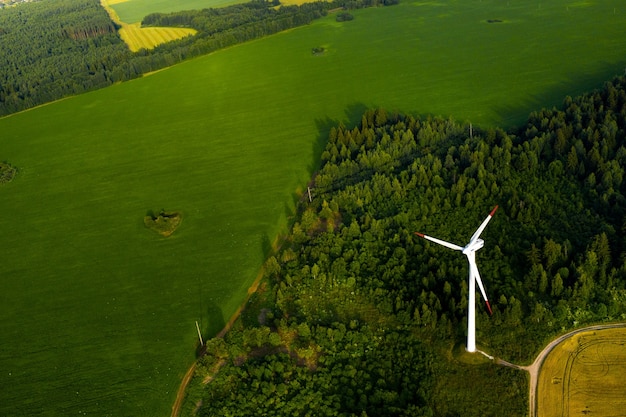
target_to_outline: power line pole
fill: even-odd
[[[198,321],[195,321],[196,326],[199,338],[202,347],[204,345],[200,329],[198,323]]]

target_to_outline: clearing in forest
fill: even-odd
[[[619,415],[626,407],[626,387],[623,383],[623,379],[626,374],[626,328],[612,328],[600,330],[594,330],[578,333],[556,346],[545,359],[539,375],[537,417],[556,417],[578,415],[593,415],[600,416]]]

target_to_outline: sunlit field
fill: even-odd
[[[140,22],[146,15],[157,12],[166,13],[183,10],[191,10],[215,7],[220,7],[233,4],[246,2],[242,0],[183,0],[179,1],[173,0],[109,0],[109,3],[118,14],[121,20],[128,23],[135,23]]]
[[[472,0],[461,2],[402,3],[398,6],[354,11],[355,20],[338,24],[332,15],[310,25],[202,57],[139,79],[0,119],[0,159],[20,169],[13,182],[0,186],[0,228],[4,242],[0,257],[0,387],[0,415],[126,415],[163,416],[169,413],[180,379],[193,360],[198,342],[194,321],[198,321],[205,337],[217,333],[243,300],[278,232],[285,229],[297,197],[318,165],[319,151],[331,124],[359,122],[364,108],[379,106],[398,111],[449,116],[475,125],[511,127],[522,124],[529,111],[560,104],[564,97],[601,86],[604,80],[624,71],[626,60],[626,6],[617,1],[535,4],[519,1]],[[148,211],[180,211],[183,220],[179,228],[167,239],[146,228],[142,220]],[[322,56],[310,53],[316,46],[325,48]]]
[[[124,24],[120,30],[120,36],[124,42],[128,45],[130,50],[134,52],[138,51],[143,48],[147,49],[151,49],[160,44],[179,39],[195,34],[196,30],[185,28],[151,27],[143,28],[138,24]]]
[[[603,416],[620,415],[626,406],[626,387],[623,383],[623,379],[626,374],[626,352],[624,348],[626,341],[626,328],[614,328],[595,331],[589,331],[577,334],[562,342],[546,357],[540,373],[537,400],[538,398],[537,417],[551,417],[577,415],[599,415]]]

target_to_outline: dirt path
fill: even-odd
[[[172,412],[171,416],[176,417],[180,414],[180,410],[184,401],[185,393],[186,388],[192,378],[195,371],[196,365],[195,361],[192,366],[188,369],[184,376],[182,380],[177,393],[176,399],[172,407]]]
[[[529,372],[530,377],[529,390],[529,417],[537,417],[537,394],[538,378],[541,367],[547,355],[559,344],[563,341],[577,334],[582,332],[607,329],[612,328],[626,327],[626,323],[616,323],[618,324],[597,325],[579,329],[573,331],[560,336],[548,344],[540,353],[531,365],[525,366],[516,365],[498,358],[493,361],[497,364]]]
[[[178,417],[185,397],[185,392],[187,387],[193,376],[196,366],[197,358],[185,374],[178,389],[176,399],[172,407],[171,417]],[[251,295],[256,291],[263,276],[263,270],[258,275],[253,283],[248,290],[247,296],[241,305],[231,317],[224,327],[215,337],[222,338],[230,329],[243,310]],[[200,357],[207,352],[203,349],[200,353]]]

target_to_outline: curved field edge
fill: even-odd
[[[582,329],[556,345],[545,358],[539,372],[536,413],[537,417],[552,417],[579,413],[597,415],[615,415],[626,407],[626,389],[623,383],[623,377],[626,370],[626,353],[624,349],[626,342],[626,323],[614,327]]]
[[[318,162],[316,151],[321,135],[331,122],[353,118],[362,107],[377,104],[387,107],[443,113],[490,124],[517,117],[518,112],[552,95],[535,95],[550,87],[558,98],[599,84],[619,64],[610,54],[606,67],[591,59],[564,78],[562,65],[550,76],[541,77],[550,86],[534,84],[504,88],[504,79],[495,79],[497,86],[483,86],[480,97],[462,89],[468,74],[440,71],[443,57],[424,62],[424,55],[407,54],[403,25],[399,9],[356,11],[356,20],[344,26],[327,19],[309,27],[238,47],[161,72],[153,81],[139,80],[3,119],[2,155],[22,169],[19,178],[4,188],[2,229],[12,236],[12,246],[3,253],[2,276],[21,278],[4,282],[2,295],[12,310],[2,309],[2,330],[13,343],[4,353],[12,375],[2,375],[2,404],[15,404],[15,392],[27,391],[24,380],[44,387],[43,399],[33,398],[23,406],[41,409],[41,401],[57,404],[69,413],[77,406],[101,413],[105,407],[119,407],[119,415],[143,409],[148,416],[170,406],[174,390],[192,356],[197,339],[193,322],[199,319],[207,334],[214,334],[237,307],[263,260],[268,241],[278,233],[292,207],[293,191],[306,182]],[[178,207],[190,215],[172,240],[156,240],[141,224],[146,208]],[[437,31],[423,25],[432,19],[434,26],[442,22],[429,10],[418,33],[428,37]],[[325,57],[311,57],[311,46],[330,45]],[[215,288],[206,282],[217,277],[230,284]],[[64,381],[58,393],[43,381]],[[267,172],[274,165],[282,165],[282,172]],[[522,79],[535,69],[519,69]],[[52,329],[47,319],[64,325]],[[79,368],[66,365],[71,362],[84,364]],[[400,51],[388,50],[391,41]],[[602,55],[602,44],[592,54]],[[432,56],[433,48],[421,51]]]
[[[252,295],[257,292],[265,273],[264,267],[261,269],[255,280],[249,288],[247,292],[247,295],[242,303],[235,313],[231,316],[225,326],[213,337],[222,339],[240,317]],[[180,414],[185,400],[187,387],[194,377],[197,361],[194,361],[183,377],[177,392],[176,398],[172,407],[171,417],[178,417]],[[206,353],[206,346],[201,346],[199,354],[200,357]],[[275,242],[273,249],[274,253],[278,249]]]
[[[291,251],[288,248],[283,255],[276,258],[283,260],[279,266],[275,258],[275,271],[278,274],[283,266],[285,269],[279,276],[275,276],[273,281],[279,289],[273,293],[276,298],[275,307],[270,307],[269,303],[266,306],[277,309],[274,312],[280,318],[268,326],[264,323],[259,307],[248,315],[249,329],[243,329],[243,349],[237,344],[241,340],[241,333],[232,337],[235,348],[223,355],[227,357],[233,352],[231,358],[235,358],[230,369],[239,375],[248,375],[243,377],[247,385],[259,388],[258,394],[262,391],[266,393],[264,385],[254,385],[250,380],[255,378],[253,375],[266,375],[264,372],[258,374],[253,370],[246,374],[246,371],[239,373],[243,362],[237,358],[248,347],[264,348],[264,339],[260,335],[269,335],[266,341],[274,347],[279,343],[276,333],[271,333],[278,328],[278,339],[282,330],[285,334],[283,318],[290,318],[293,332],[298,322],[307,316],[307,323],[300,323],[304,326],[307,324],[317,328],[316,333],[326,335],[326,327],[332,322],[332,327],[338,328],[336,321],[343,315],[336,312],[329,302],[332,298],[336,307],[352,304],[355,299],[349,299],[349,301],[331,296],[327,297],[333,287],[345,284],[352,290],[351,294],[359,293],[359,291],[354,291],[354,282],[374,280],[376,282],[376,289],[380,289],[381,283],[375,277],[381,276],[382,281],[388,271],[386,268],[382,274],[371,273],[371,270],[359,276],[360,264],[363,265],[363,260],[366,257],[376,258],[377,248],[392,248],[399,242],[398,236],[412,236],[411,230],[417,230],[413,225],[407,228],[396,229],[396,222],[409,222],[409,217],[421,218],[421,222],[427,221],[429,214],[439,213],[441,206],[447,214],[442,220],[441,214],[432,216],[434,218],[439,217],[439,222],[443,222],[449,226],[457,224],[458,219],[456,221],[451,220],[450,211],[451,205],[462,206],[462,199],[466,198],[469,202],[462,212],[473,209],[473,202],[484,199],[503,201],[503,209],[505,218],[509,215],[506,228],[521,230],[526,229],[526,233],[534,234],[539,238],[545,239],[545,236],[553,236],[554,230],[564,230],[561,239],[579,237],[573,242],[577,248],[589,245],[589,237],[604,229],[605,225],[590,225],[590,228],[582,227],[581,233],[575,233],[568,227],[563,228],[563,223],[557,220],[554,223],[554,228],[536,228],[538,213],[552,212],[556,220],[558,217],[555,210],[560,213],[560,217],[571,218],[572,214],[577,213],[580,208],[587,206],[606,214],[604,205],[596,205],[597,198],[591,198],[589,201],[578,200],[575,196],[573,200],[579,203],[560,201],[562,196],[569,200],[572,197],[569,188],[589,190],[596,183],[585,182],[583,187],[583,178],[578,177],[578,165],[571,165],[567,176],[578,185],[572,187],[565,182],[556,181],[563,190],[561,195],[550,187],[531,187],[529,194],[538,194],[538,191],[544,191],[550,200],[549,203],[544,200],[546,206],[529,210],[535,214],[524,219],[517,210],[518,197],[501,191],[511,189],[512,184],[514,189],[521,183],[532,181],[527,172],[538,174],[537,171],[544,171],[545,167],[550,165],[550,175],[537,175],[549,183],[555,183],[555,176],[561,176],[563,172],[560,173],[553,168],[563,164],[564,152],[557,152],[556,154],[551,150],[568,149],[567,142],[558,141],[558,135],[540,134],[536,127],[543,126],[542,129],[548,126],[562,126],[565,120],[575,120],[574,115],[584,118],[589,126],[597,126],[597,121],[604,121],[608,125],[623,126],[624,99],[623,79],[615,79],[602,92],[595,92],[586,96],[585,98],[576,98],[564,106],[568,111],[544,110],[529,117],[529,123],[525,134],[515,139],[517,151],[507,155],[506,151],[503,155],[499,150],[498,144],[512,145],[511,138],[500,138],[498,141],[495,132],[487,133],[485,137],[477,137],[472,143],[481,150],[473,154],[476,158],[472,166],[464,165],[456,152],[456,147],[450,145],[456,141],[443,142],[441,147],[419,148],[426,156],[423,159],[410,152],[420,153],[413,146],[416,146],[414,138],[420,138],[420,145],[433,144],[438,142],[429,138],[429,132],[445,130],[438,127],[433,128],[429,123],[420,126],[412,117],[393,119],[389,123],[395,126],[397,124],[402,132],[395,131],[391,132],[377,125],[376,134],[372,133],[374,120],[387,120],[387,113],[384,111],[368,112],[364,115],[360,126],[349,128],[340,127],[330,135],[328,150],[323,153],[323,159],[329,163],[323,167],[315,181],[317,187],[314,193],[318,195],[316,202],[302,214],[302,221],[307,226],[293,225],[293,242],[303,246],[296,245]],[[502,293],[495,310],[495,317],[493,318],[497,326],[502,326],[500,329],[494,328],[488,333],[497,334],[498,343],[492,344],[493,350],[502,352],[503,346],[500,335],[505,334],[513,338],[507,343],[510,347],[504,349],[512,356],[520,354],[525,357],[537,348],[543,345],[541,337],[531,335],[534,331],[529,331],[527,335],[516,333],[511,327],[520,327],[521,304],[512,296],[509,286],[505,296]],[[403,162],[410,165],[410,161],[413,161],[414,173],[418,168],[424,173],[421,181],[413,177],[409,183],[410,175],[404,175],[406,172],[391,163],[379,165],[375,171],[381,181],[391,184],[392,180],[396,184],[395,192],[391,185],[386,188],[377,183],[377,193],[373,193],[369,185],[362,185],[368,182],[368,177],[374,173],[368,169],[372,161],[380,163],[384,158],[376,158],[380,154],[388,156],[391,154],[390,160],[406,169]],[[554,326],[555,329],[568,327],[573,323],[569,321],[574,317],[560,314],[557,322],[554,322],[551,313],[546,313],[546,307],[537,303],[535,309],[541,312],[541,316],[534,314],[527,324],[531,330],[535,326],[551,333],[548,329]],[[455,170],[459,167],[465,174],[474,175],[482,168],[482,161],[487,160],[485,165],[490,167],[492,177],[484,184],[481,181],[479,195],[470,188],[459,189],[455,187],[456,184],[465,184],[463,177],[457,177],[458,172]],[[606,276],[602,271],[606,272],[608,255],[611,251],[605,234],[596,235],[590,248],[588,247],[586,255],[595,262],[597,259],[595,249],[603,260],[605,266],[598,273],[599,276]],[[537,290],[548,309],[556,305],[554,298],[563,291],[562,281],[560,287],[558,283],[560,276],[554,281],[553,292],[548,291],[547,276],[545,286],[534,285],[526,279],[526,289]],[[597,309],[592,307],[595,300],[605,300],[606,294],[598,294],[598,299],[590,299],[588,294],[576,288],[573,291],[568,291],[567,296],[559,301],[559,307],[562,307],[567,298],[579,305],[589,305],[594,312]],[[497,246],[510,253],[519,253],[521,239],[517,240],[517,236],[506,233],[497,242]],[[609,132],[601,139],[607,145],[610,141],[613,145],[607,147],[606,155],[614,155],[609,149],[616,151],[619,146],[618,155],[625,152],[620,140],[623,138],[623,130],[613,130],[618,140],[615,142]],[[376,248],[376,244],[370,247],[360,241],[360,236],[368,236],[367,241],[374,240],[372,233],[379,234],[380,231],[389,229],[388,234],[394,236],[394,241],[382,243]],[[541,154],[544,166],[529,170],[527,153],[521,149],[546,149],[546,154]],[[445,138],[456,137],[457,139],[467,138],[465,143],[471,142],[464,134],[467,134],[467,126],[453,125],[452,122],[439,120],[437,123],[448,125],[451,133],[446,133]],[[416,187],[416,182],[426,186],[426,193],[436,196],[439,189],[442,200],[433,201],[434,210],[423,205],[423,201],[419,196],[424,194],[424,188]],[[416,279],[409,274],[415,273],[415,265],[402,269],[402,273],[398,275],[410,276],[401,288],[411,288]],[[606,308],[598,308],[597,319],[619,316],[620,308],[614,304],[609,308],[613,312],[608,317]],[[411,242],[411,239],[402,240],[400,247],[395,247],[401,257],[409,250],[415,250],[415,242]],[[428,165],[428,159],[435,160],[434,178],[441,179],[438,185],[432,188],[428,187],[430,178],[433,178],[432,172],[423,167]],[[346,271],[346,263],[343,266],[334,267],[342,264],[334,262],[332,268],[325,253],[331,247],[334,259],[339,261],[351,261],[350,272]],[[335,217],[336,211],[342,206],[341,216],[345,221],[340,230],[334,230],[334,222],[327,221]],[[220,393],[211,392],[210,397],[216,400],[217,404],[223,404],[236,397],[222,396]],[[381,148],[387,145],[394,150],[387,153],[381,150],[377,153],[371,150],[375,145],[376,139],[381,139]],[[570,133],[574,139],[580,137],[580,132],[585,130],[584,124],[577,124]],[[528,264],[527,260],[522,261],[522,265],[514,267],[513,257],[507,257],[506,263],[521,272]],[[501,279],[510,283],[522,281],[503,270]],[[415,193],[406,193],[397,178],[401,176],[403,184],[410,184],[407,188],[421,190],[416,197]],[[620,280],[617,270],[611,270],[611,278],[605,280],[614,283]],[[384,213],[391,212],[393,214],[400,212],[389,224],[385,222]],[[584,146],[600,137],[597,131],[594,134],[588,134]],[[621,219],[624,212],[618,209],[616,214],[606,216],[608,220]],[[511,179],[509,165],[522,172],[517,178]],[[614,293],[624,287],[612,288],[610,298],[618,304],[619,296]],[[317,236],[318,233],[324,238],[309,243],[306,233]],[[298,326],[297,332],[302,332],[304,343],[306,345],[308,339],[308,327],[301,331]],[[446,300],[440,300],[433,293],[430,294],[438,301],[433,303],[439,311],[441,308],[438,303],[446,304]],[[387,201],[387,197],[393,200],[393,205],[384,204],[382,201],[377,201],[373,195],[379,195],[378,198]],[[433,265],[432,269],[441,271],[451,270],[444,265]],[[448,152],[445,159],[447,169],[441,170],[442,153]],[[548,271],[556,271],[559,265],[549,261]],[[408,316],[413,317],[418,324],[420,324],[420,316],[417,313],[414,316],[410,309]],[[213,372],[210,363],[205,364],[209,373],[206,379],[210,379]],[[498,164],[490,160],[490,151],[493,150],[494,159],[499,161],[499,168],[494,168]],[[311,258],[305,257],[298,262],[299,254],[311,253]],[[501,313],[503,308],[507,324],[503,326]],[[236,381],[238,377],[235,376],[231,379],[228,374],[222,380]],[[408,253],[408,259],[416,259],[416,253]],[[520,347],[526,352],[518,351],[518,341],[525,341]],[[436,327],[443,327],[449,322],[445,319]],[[326,345],[329,351],[334,352],[334,344]],[[460,388],[463,394],[467,395],[469,387]],[[381,212],[371,211],[372,207],[381,207]],[[584,217],[593,218],[596,217],[588,211]],[[229,384],[230,387],[227,391],[229,393],[236,389],[232,387],[236,384]],[[541,259],[532,261],[533,266],[539,265]],[[414,207],[422,200],[421,210]],[[560,271],[566,277],[571,270]],[[529,292],[528,297],[535,298],[535,292]],[[564,265],[570,262],[565,258],[560,261]],[[496,185],[496,178],[503,179],[503,182]],[[360,250],[362,256],[356,255],[354,249]],[[385,296],[386,300],[393,300],[393,295]],[[405,126],[412,126],[412,130],[404,131]],[[393,250],[389,250],[384,257],[387,259]],[[555,341],[558,342],[572,334],[563,336]],[[215,354],[218,360],[223,357],[219,352]],[[449,194],[446,185],[453,184]],[[606,287],[605,282],[599,281],[601,288]],[[407,264],[405,259],[399,263],[404,267]],[[327,281],[326,271],[329,271],[331,278]],[[380,219],[383,223],[381,224],[370,219]],[[580,108],[585,108],[584,116],[581,115]],[[264,360],[259,361],[261,368],[266,362]],[[319,224],[316,221],[316,214],[319,212]],[[247,339],[245,331],[250,330],[247,334],[248,336],[256,334]],[[439,294],[449,292],[445,290],[436,292]],[[356,321],[350,326],[359,327]],[[582,270],[572,265],[572,270]],[[428,312],[428,308],[421,309],[423,313]],[[397,150],[405,149],[406,155]],[[570,255],[572,258],[579,258],[576,254]],[[317,260],[322,266],[322,269],[318,268]],[[427,298],[422,291],[422,300]],[[273,365],[268,365],[271,374]],[[488,178],[490,174],[484,174],[482,177]],[[295,304],[291,304],[290,300],[297,300]],[[354,202],[362,202],[361,197],[365,200],[364,204]],[[337,197],[329,189],[342,197]],[[307,302],[315,294],[316,298]],[[460,396],[455,389],[455,397]],[[550,344],[547,352],[555,343]],[[583,163],[588,163],[587,159],[583,159]],[[288,349],[291,346],[288,343],[285,348]],[[472,151],[465,151],[467,156]],[[424,252],[418,247],[417,252]],[[369,250],[362,250],[365,245]],[[317,249],[323,248],[321,254]],[[514,326],[510,325],[511,321],[515,322]],[[392,178],[384,176],[388,173]],[[280,379],[281,371],[277,371]],[[399,170],[397,172],[390,164]],[[428,321],[431,315],[426,315]],[[224,397],[224,402],[218,402]],[[395,138],[391,143],[391,136]],[[492,191],[488,196],[488,189]],[[534,239],[526,235],[529,240]],[[497,299],[496,292],[493,299]],[[257,402],[265,404],[263,400]],[[316,291],[319,284],[319,293]],[[451,309],[455,308],[452,302]],[[455,134],[462,135],[458,138]],[[353,219],[349,227],[350,219]],[[522,242],[522,250],[525,250]],[[401,280],[397,275],[396,279]],[[259,331],[259,324],[262,326]],[[338,147],[342,149],[340,153]],[[446,274],[442,274],[442,279]],[[590,310],[587,314],[592,314]],[[312,321],[308,317],[313,317]],[[570,170],[576,168],[576,171]],[[576,314],[582,316],[582,313]]]

